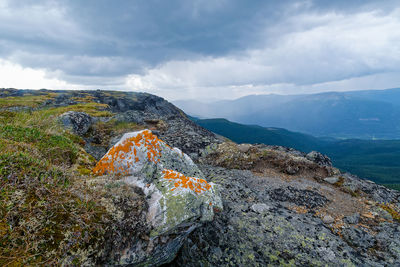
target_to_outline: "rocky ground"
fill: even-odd
[[[103,196],[101,201],[89,202],[101,210],[110,205],[119,213],[105,220],[114,230],[95,231],[102,252],[101,256],[96,254],[90,238],[84,239],[85,247],[76,247],[77,251],[84,251],[84,258],[101,265],[118,260],[118,253],[135,240],[136,244],[145,244],[143,248],[135,247],[145,265],[157,265],[173,260],[175,252],[182,246],[176,258],[166,266],[326,266],[400,266],[400,193],[340,171],[332,166],[329,159],[317,152],[306,154],[289,148],[261,145],[235,144],[200,127],[188,119],[183,112],[161,98],[149,94],[99,91],[37,91],[0,89],[0,120],[3,131],[0,135],[0,173],[6,173],[9,180],[1,185],[7,185],[7,201],[21,199],[14,195],[15,189],[14,177],[25,177],[18,194],[28,193],[28,180],[39,174],[31,170],[18,171],[7,166],[7,162],[22,151],[33,157],[40,157],[44,160],[50,155],[48,150],[42,150],[44,142],[38,143],[33,139],[15,139],[16,132],[31,133],[32,129],[41,129],[48,138],[67,138],[71,148],[67,151],[64,143],[56,143],[57,149],[50,150],[53,156],[59,150],[63,152],[52,161],[52,166],[75,177],[67,188],[79,203],[82,195],[87,199],[96,199],[96,194]],[[147,128],[169,145],[179,148],[194,160],[207,181],[218,185],[224,209],[215,209],[214,221],[202,222],[194,220],[196,227],[182,227],[182,234],[176,233],[149,243],[151,239],[146,233],[151,231],[145,219],[148,213],[149,205],[144,189],[133,185],[115,187],[92,175],[91,169],[125,133]],[[15,210],[1,206],[2,217],[11,219],[0,220],[1,244],[8,244],[11,232],[5,231],[7,225],[20,226],[16,217],[21,210],[26,210],[25,206]],[[66,257],[65,251],[58,251],[51,245],[53,256],[65,257],[64,261],[46,261],[55,264],[59,262],[79,263],[78,253]],[[29,255],[22,259],[14,260],[8,250],[0,250],[0,256],[11,258],[11,262],[28,263],[46,262],[44,257],[32,261]],[[162,255],[162,260],[147,261],[142,258],[152,254],[153,248],[155,254]],[[91,193],[78,189],[87,182],[94,181]],[[58,160],[69,153],[71,159],[69,165]],[[27,205],[43,205],[39,198],[36,203],[26,198]],[[24,247],[8,246],[16,251]],[[105,222],[96,217],[95,224]],[[92,221],[82,221],[83,227]],[[93,211],[81,209],[82,214]],[[125,222],[132,222],[135,227],[131,227]],[[39,253],[48,247],[39,247]],[[167,250],[169,243],[174,249]],[[176,251],[169,255],[165,251]],[[129,235],[122,237],[127,230]]]
[[[317,182],[313,178],[298,176],[289,178],[279,175],[266,175],[240,170],[235,170],[201,164],[201,169],[212,181],[221,185],[224,210],[216,216],[215,220],[191,234],[172,266],[264,266],[268,265],[317,266],[385,266],[395,266],[400,264],[400,225],[381,205],[372,198],[355,196],[343,191],[335,184]],[[381,195],[387,194],[384,188],[376,188],[372,190],[381,190]]]

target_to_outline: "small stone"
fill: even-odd
[[[238,145],[239,152],[240,151],[244,153],[247,153],[251,147],[251,145],[249,144],[242,144]]]
[[[251,208],[254,212],[261,213],[259,214],[266,212],[264,211],[268,211],[271,207],[263,203],[256,203],[258,204],[253,204],[251,207]]]
[[[337,183],[339,181],[339,177],[335,176],[331,176],[333,177],[328,177],[323,180],[327,182],[329,182],[327,183],[333,184]]]
[[[380,209],[378,214],[384,219],[388,220],[392,220],[393,219],[389,212],[385,211],[387,210],[381,209]]]
[[[343,219],[346,223],[351,224],[358,224],[360,218],[360,214],[358,213],[354,213],[353,215],[344,217],[344,219]]]
[[[317,250],[320,256],[328,261],[334,261],[336,257],[334,252],[329,248],[321,247],[322,248],[317,248]]]
[[[300,170],[298,166],[292,166],[290,165],[286,167],[285,172],[290,175],[292,175],[297,174]]]
[[[332,224],[334,222],[334,218],[333,217],[329,215],[325,215],[322,220],[325,224]]]

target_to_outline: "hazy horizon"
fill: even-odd
[[[395,88],[371,89],[346,90],[340,91],[329,91],[315,92],[293,93],[286,93],[288,94],[280,93],[268,93],[250,94],[237,97],[228,98],[230,97],[222,98],[195,98],[197,99],[191,98],[184,98],[180,99],[172,100],[173,103],[183,101],[196,101],[204,103],[209,103],[227,100],[236,100],[247,97],[252,96],[268,96],[272,95],[281,96],[286,96],[307,95],[322,94],[337,93],[354,92],[354,93],[358,92],[373,91],[379,91],[396,90],[400,90],[400,86]]]

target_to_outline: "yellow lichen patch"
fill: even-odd
[[[146,151],[145,155],[150,162],[157,163],[160,161],[161,153],[161,146],[164,142],[147,130],[145,130],[135,136],[125,139],[122,143],[115,146],[111,148],[107,154],[100,160],[93,170],[94,173],[98,175],[102,175],[106,173],[110,173],[118,175],[127,175],[130,168],[141,159],[138,153],[137,148],[144,148]],[[123,164],[125,160],[126,164]]]
[[[173,170],[165,169],[163,171],[163,178],[169,180],[174,184],[174,188],[170,190],[173,191],[179,188],[186,188],[191,190],[197,193],[201,193],[210,189],[211,185],[209,184],[203,179],[192,177],[188,177],[180,173]]]

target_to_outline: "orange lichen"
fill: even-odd
[[[159,139],[149,131],[146,130],[134,136],[126,139],[121,143],[111,148],[107,154],[99,161],[93,170],[94,173],[98,175],[102,175],[106,173],[111,173],[119,175],[125,175],[129,174],[129,168],[140,160],[136,147],[144,147],[147,151],[146,155],[148,159],[154,163],[160,162],[161,152],[161,143],[166,144],[161,140]],[[132,153],[133,150],[133,156],[127,157],[127,153]],[[126,167],[124,164],[123,166],[123,161],[127,161]]]
[[[309,212],[309,208],[308,210],[305,206],[300,206],[295,205],[291,206],[288,208],[294,211],[298,214],[305,214]]]
[[[163,173],[163,178],[172,181],[175,187],[170,190],[172,191],[176,190],[178,188],[187,188],[197,193],[201,193],[210,189],[212,185],[208,184],[204,179],[202,179],[194,177],[188,177],[180,173],[173,170],[165,169],[164,169],[162,173]]]

